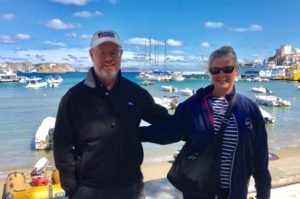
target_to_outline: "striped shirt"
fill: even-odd
[[[236,120],[233,114],[232,114],[230,118],[229,122],[224,132],[222,147],[221,152],[220,178],[220,188],[226,189],[230,188],[231,176],[231,172],[233,165],[233,159],[236,147],[237,147],[238,139],[238,130]],[[209,99],[212,107],[214,123],[214,133],[217,134],[217,133],[220,128],[220,126],[225,115],[229,105],[224,97],[217,97],[213,96]]]

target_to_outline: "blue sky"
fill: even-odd
[[[290,44],[295,48],[300,48],[300,2],[296,0],[288,0],[284,1],[276,0],[234,0],[228,1],[218,0],[212,1],[190,0],[49,0],[0,0],[0,62],[8,61],[17,62],[30,61],[34,63],[49,62],[63,62],[70,63],[76,66],[90,66],[91,62],[88,53],[91,34],[100,29],[114,29],[122,39],[124,51],[122,67],[145,67],[148,62],[143,61],[149,59],[144,54],[148,54],[149,38],[152,38],[152,45],[156,39],[159,53],[159,65],[163,68],[165,40],[167,44],[167,70],[198,70],[202,63],[214,49],[228,44],[234,47],[240,60],[247,59],[251,60],[270,57],[275,54],[275,50],[284,44]],[[154,47],[151,54],[154,58]]]

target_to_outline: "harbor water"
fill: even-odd
[[[25,88],[25,84],[19,83],[0,83],[0,176],[10,170],[22,168],[30,168],[36,161],[42,157],[47,157],[53,165],[53,158],[51,150],[45,151],[36,151],[33,144],[36,131],[44,118],[50,116],[55,117],[58,107],[61,98],[68,89],[85,78],[86,73],[66,73],[61,75],[64,80],[57,88],[29,89]],[[252,82],[240,81],[235,83],[238,92],[253,99],[256,93],[251,92],[250,87],[257,86],[263,86],[272,90],[275,96],[291,101],[291,107],[272,107],[260,106],[265,110],[277,118],[275,123],[267,125],[269,148],[280,148],[300,146],[300,131],[298,125],[300,114],[300,91],[296,89],[300,82],[286,81]],[[179,89],[190,88],[195,90],[210,84],[210,80],[188,80],[179,82],[172,81],[168,82],[157,82],[152,86],[145,87],[153,96],[160,97],[171,95],[178,95],[180,101],[184,101],[187,97],[174,93],[166,93],[159,88],[163,85],[172,85]],[[162,146],[154,144],[144,143],[145,158],[145,162],[150,162],[164,160],[172,158],[174,151],[182,146],[182,142],[170,145]],[[139,84],[142,82],[135,77],[137,73],[124,73],[125,77]],[[44,78],[50,74],[33,74],[36,76]]]

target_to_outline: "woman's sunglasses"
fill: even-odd
[[[226,74],[229,74],[233,72],[235,67],[233,66],[226,66],[221,68],[213,67],[209,68],[209,70],[212,75],[216,75],[220,73],[221,71]]]

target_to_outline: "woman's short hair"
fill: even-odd
[[[217,49],[211,53],[209,57],[209,61],[208,66],[209,68],[212,67],[212,63],[215,58],[219,58],[224,56],[228,56],[232,57],[232,58],[234,62],[234,65],[237,69],[239,65],[238,64],[237,57],[235,52],[231,46],[222,46],[221,48]]]

